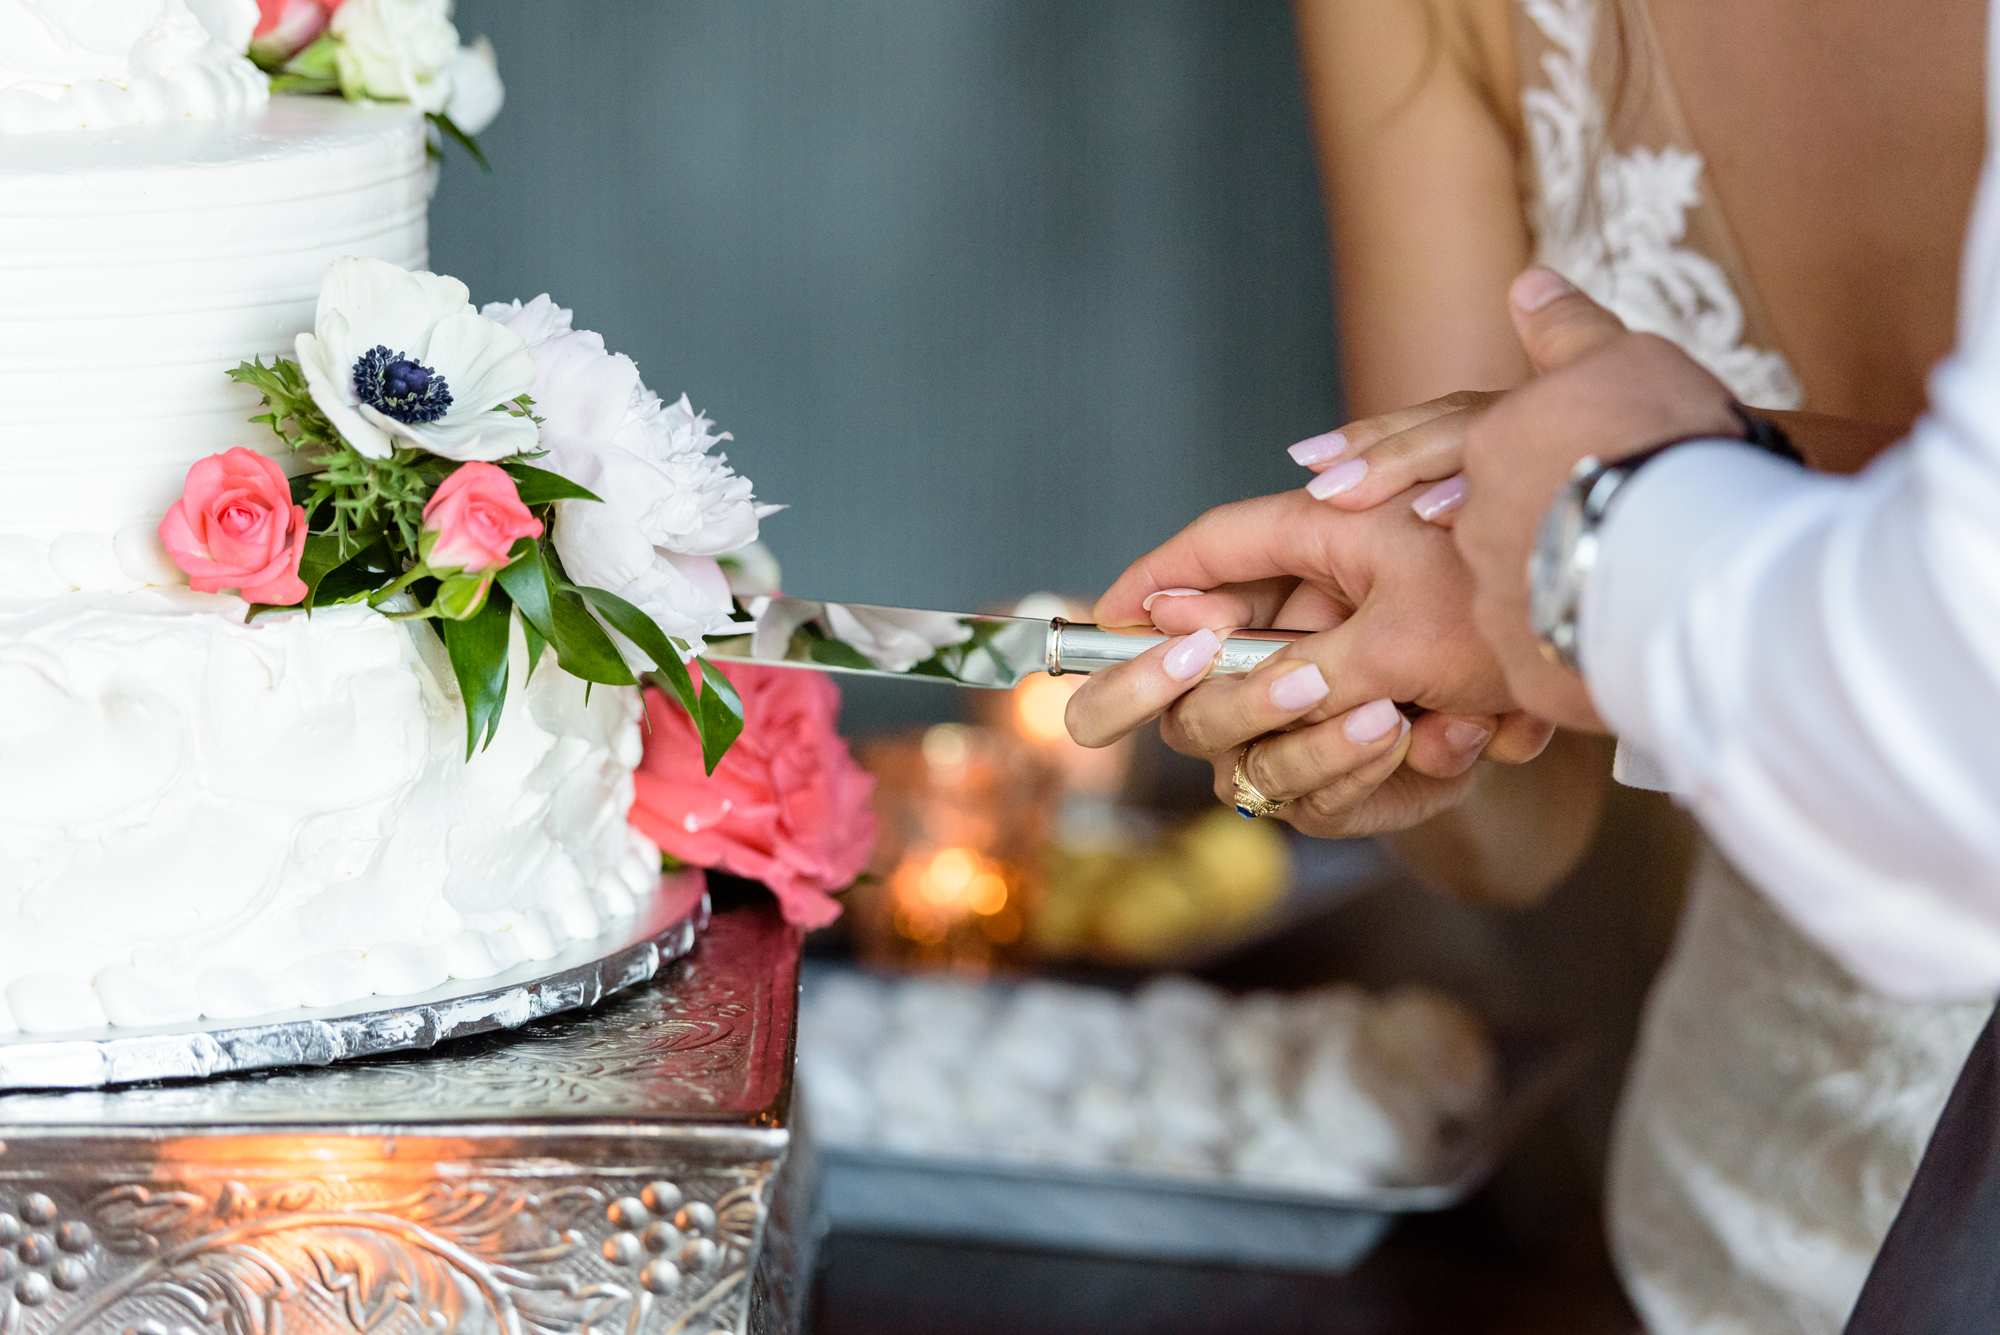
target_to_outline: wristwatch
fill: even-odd
[[[1573,670],[1578,668],[1578,621],[1583,591],[1599,557],[1599,530],[1615,495],[1640,468],[1670,448],[1694,440],[1717,439],[1713,432],[1657,444],[1640,452],[1608,463],[1592,455],[1579,460],[1541,519],[1528,570],[1531,623],[1548,660]],[[1800,455],[1778,425],[1732,402],[1731,409],[1743,429],[1743,441],[1783,458],[1802,463]]]

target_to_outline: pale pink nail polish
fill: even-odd
[[[1466,752],[1481,749],[1491,735],[1489,730],[1464,721],[1455,721],[1448,724],[1444,731],[1444,739],[1448,747],[1455,752]]]
[[[1379,740],[1391,731],[1402,717],[1393,700],[1381,699],[1363,705],[1351,711],[1343,724],[1343,732],[1350,741],[1358,745],[1365,745]]]
[[[1177,681],[1187,681],[1199,675],[1213,661],[1221,646],[1220,640],[1212,630],[1203,629],[1185,637],[1171,647],[1163,657],[1162,666],[1167,675]]]
[[[1155,600],[1164,597],[1198,596],[1205,591],[1191,588],[1171,588],[1157,591],[1147,596],[1142,602],[1142,610],[1149,613]]]
[[[1412,502],[1412,508],[1419,517],[1427,521],[1432,521],[1457,509],[1462,503],[1466,494],[1466,484],[1463,474],[1458,474],[1439,483],[1425,491]]]
[[[1285,673],[1273,682],[1269,692],[1272,703],[1280,709],[1290,712],[1301,711],[1323,699],[1329,693],[1329,687],[1316,665],[1304,664]]]
[[[1305,439],[1289,447],[1288,452],[1291,458],[1301,466],[1308,466],[1338,457],[1348,447],[1345,435],[1337,430]]]
[[[1510,289],[1510,298],[1515,306],[1525,312],[1535,312],[1557,298],[1574,292],[1575,288],[1565,279],[1552,269],[1537,267],[1528,270],[1515,279]]]
[[[1366,459],[1353,459],[1339,464],[1315,477],[1305,488],[1314,499],[1326,500],[1351,490],[1361,482],[1367,473],[1368,465]]]

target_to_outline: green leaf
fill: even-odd
[[[323,34],[292,57],[283,67],[284,73],[302,80],[331,81],[332,88],[338,88],[337,54],[339,49],[339,41],[330,34]]]
[[[531,622],[527,621],[524,614],[523,631],[527,649],[528,667],[527,678],[532,679],[543,652],[548,646],[548,642]]]
[[[718,678],[722,675],[711,668],[704,670],[704,684],[697,696],[692,677],[673,644],[656,623],[640,609],[605,590],[585,586],[577,589],[615,630],[633,642],[654,661],[657,676],[665,679],[701,735],[706,769],[710,774],[742,730],[742,706],[734,687],[723,678],[713,689],[707,685],[711,672]]]
[[[843,641],[828,638],[812,641],[809,653],[812,661],[831,666],[871,670],[875,665],[858,651]]]
[[[329,534],[309,533],[305,539],[298,575],[307,587],[308,592],[304,602],[308,605],[313,604],[313,593],[325,576],[346,563],[352,553],[343,553],[341,541]]]
[[[585,681],[611,685],[633,685],[636,680],[608,635],[573,591],[563,590],[553,599],[550,639],[563,669]]]
[[[647,674],[648,679],[665,691],[671,692],[689,718],[699,726],[700,714],[699,696],[692,677],[685,664],[676,657],[668,667]]]
[[[551,574],[543,556],[542,539],[525,537],[518,540],[510,552],[510,563],[500,570],[497,577],[501,585],[521,610],[526,623],[546,639],[554,639],[552,599],[553,593]]]
[[[665,634],[651,618],[638,608],[606,590],[580,585],[577,589],[612,627],[631,641],[654,662],[657,669],[670,674],[673,670],[668,664],[679,665],[684,676],[686,668]],[[692,699],[691,681],[688,698]]]
[[[272,93],[303,94],[307,95],[337,93],[340,87],[338,79],[325,79],[286,73],[279,73],[271,77],[269,88]]]
[[[462,621],[444,620],[434,623],[441,636],[465,706],[468,734],[467,758],[490,742],[497,729],[507,693],[509,634],[512,622],[512,605],[503,591],[494,591],[478,614]]]
[[[698,729],[701,735],[706,773],[712,774],[723,757],[741,734],[744,726],[742,701],[733,685],[715,664],[705,659],[701,661],[703,682],[700,713],[696,716]]]
[[[473,138],[459,127],[450,117],[442,112],[429,112],[426,118],[445,135],[465,149],[484,173],[491,174],[491,166]]]
[[[375,540],[345,561],[307,581],[309,587],[308,606],[327,606],[355,600],[373,593],[399,576],[400,564],[385,538],[378,535]],[[338,541],[330,535],[315,534],[308,537],[307,556],[311,556],[314,540],[324,537],[329,541]]]
[[[589,490],[559,474],[510,459],[500,465],[515,480],[522,504],[537,505],[565,499],[575,499],[597,501],[601,499]]]

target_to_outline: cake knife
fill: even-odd
[[[1170,638],[1150,631],[1110,629],[1068,620],[927,611],[774,597],[757,599],[750,607],[755,617],[738,636],[710,636],[703,655],[711,659],[1006,690],[1035,674],[1091,673],[1129,660]],[[1305,636],[1303,631],[1250,629],[1237,631],[1224,641],[1213,671],[1221,674],[1245,673],[1287,644]]]

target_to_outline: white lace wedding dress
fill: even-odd
[[[1621,1274],[1652,1335],[1834,1335],[1842,1329],[1961,1066],[1990,1009],[1986,1004],[1918,1005],[1892,1001],[1862,987],[1775,911],[1711,846],[1697,861],[1674,946],[1650,995],[1615,1127],[1609,1187],[1610,1237]],[[1632,325],[1673,339],[1754,407],[1799,408],[1802,391],[1773,338],[1703,174],[1642,7],[1626,0],[1625,23],[1614,25],[1613,0],[1517,0],[1531,211],[1540,261],[1557,269]]]

